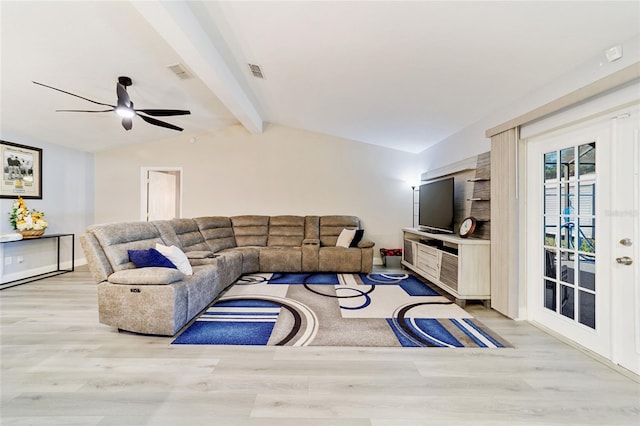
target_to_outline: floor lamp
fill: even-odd
[[[413,185],[411,186],[412,192],[412,227],[415,228],[415,187],[417,186]]]

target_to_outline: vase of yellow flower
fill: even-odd
[[[33,209],[28,209],[22,197],[19,197],[13,204],[12,212],[10,212],[10,222],[18,233],[22,234],[23,238],[36,238],[43,235],[48,224],[44,217],[44,213]]]

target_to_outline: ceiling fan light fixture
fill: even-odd
[[[118,106],[115,110],[115,111],[120,117],[125,118],[132,118],[135,116],[135,112],[133,109],[126,107],[122,106]]]
[[[104,106],[110,108],[103,110],[73,110],[69,109],[61,110],[55,110],[62,112],[82,112],[91,113],[114,112],[120,117],[122,117],[122,126],[127,130],[132,130],[133,118],[137,116],[149,124],[178,131],[182,131],[185,129],[155,118],[155,116],[165,117],[163,116],[190,115],[190,110],[164,109],[135,109],[134,105],[129,96],[126,88],[132,84],[130,77],[120,76],[116,85],[117,104],[113,105],[97,101],[57,88],[33,81],[33,83],[57,91],[76,97],[95,104]]]

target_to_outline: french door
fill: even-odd
[[[640,304],[640,286],[638,282],[638,205],[639,191],[638,110],[632,110],[608,115],[576,127],[527,140],[527,310],[530,319],[635,372],[640,375],[640,331],[638,312]]]

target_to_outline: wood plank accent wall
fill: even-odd
[[[491,196],[490,192],[491,166],[491,153],[487,152],[477,156],[477,163],[475,171],[474,181],[467,184],[472,186],[472,193],[470,205],[470,215],[476,218],[478,222],[474,237],[484,239],[491,239]]]
[[[518,303],[519,235],[518,221],[519,215],[517,193],[517,136],[516,129],[511,129],[491,137],[491,225],[492,229],[491,242],[491,307],[501,313],[509,317],[514,318],[518,316]]]
[[[491,169],[490,165],[491,153],[488,151],[483,153],[432,171],[422,173],[421,177],[422,183],[435,179],[453,176],[455,181],[454,188],[454,231],[458,232],[460,224],[465,217],[472,216],[479,220],[472,238],[491,239],[490,209],[491,211],[490,190]],[[417,201],[420,196],[416,187],[414,214],[418,215]],[[470,201],[478,197],[484,201]]]

